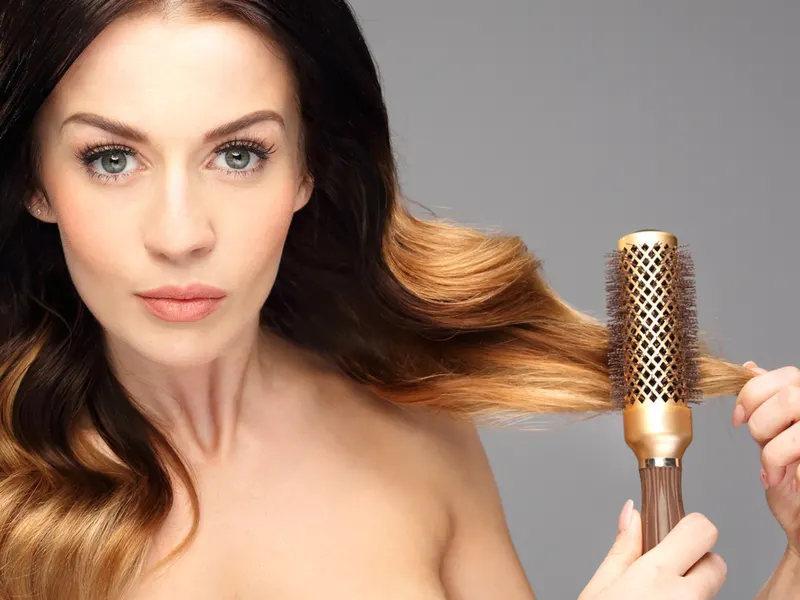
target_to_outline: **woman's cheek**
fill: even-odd
[[[236,253],[245,263],[249,258],[258,263],[279,261],[294,214],[295,189],[289,184],[279,186],[275,186],[250,204],[250,210],[237,214],[234,238],[239,249]]]
[[[118,275],[127,271],[124,258],[135,255],[135,249],[129,247],[129,230],[131,223],[117,215],[108,215],[105,210],[90,207],[88,202],[62,197],[58,212],[58,225],[65,256],[68,266],[77,286],[91,278],[101,278],[109,283]]]

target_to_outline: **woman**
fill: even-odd
[[[340,0],[230,0],[182,2],[127,0],[40,0],[14,3],[0,18],[0,282],[0,565],[0,597],[53,599],[276,598],[533,599],[510,539],[494,482],[472,419],[478,415],[608,410],[607,330],[557,299],[518,239],[488,236],[449,224],[417,221],[400,204],[387,119],[375,68],[351,10]],[[581,597],[585,600],[714,596],[725,578],[724,562],[712,553],[715,527],[701,515],[686,517],[660,547],[639,558],[641,524],[629,502],[620,517],[621,535]],[[766,449],[784,428],[772,404],[796,398],[797,373],[788,369],[752,377],[741,369],[706,355],[703,386],[707,395],[741,392],[742,421],[758,422]],[[797,574],[790,549],[764,598],[777,598]],[[790,462],[793,450],[764,456],[774,484]]]

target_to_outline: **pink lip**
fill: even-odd
[[[195,284],[187,287],[169,286],[161,287],[137,294],[142,300],[148,310],[156,316],[164,320],[172,322],[190,322],[199,320],[211,314],[219,306],[226,295],[224,291],[213,287],[200,284]]]
[[[155,298],[141,297],[147,309],[156,316],[166,321],[175,322],[190,322],[197,321],[211,314],[219,305],[223,299],[203,298],[191,300],[185,300],[166,298]]]
[[[190,300],[204,298],[208,298],[217,299],[225,297],[226,293],[221,289],[202,284],[193,284],[185,287],[175,286],[164,286],[136,294],[139,296],[150,298],[169,299]]]

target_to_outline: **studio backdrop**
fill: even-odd
[[[700,329],[714,341],[714,351],[735,362],[755,361],[767,370],[800,363],[800,235],[800,123],[800,2],[727,0],[651,2],[536,0],[352,0],[382,73],[404,193],[442,217],[519,235],[543,262],[544,274],[566,301],[601,318],[605,315],[604,257],[624,234],[647,227],[669,231],[690,247],[696,268],[697,307]],[[482,435],[495,473],[515,545],[538,598],[559,600],[577,597],[612,545],[620,508],[629,496],[641,502],[636,459],[625,443],[620,415],[607,415],[568,425],[549,419],[544,432],[483,430]],[[776,565],[785,548],[785,536],[769,512],[759,478],[759,450],[745,429],[731,427],[733,397],[714,398],[694,410],[694,439],[684,457],[683,486],[686,511],[706,514],[721,531],[716,550],[728,561],[728,581],[718,597],[727,600],[752,599]]]

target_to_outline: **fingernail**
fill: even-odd
[[[762,466],[760,472],[760,476],[763,488],[766,490],[769,486],[767,482],[767,476],[765,471]]]
[[[753,361],[748,361],[743,364],[744,367],[757,367],[757,364]]]
[[[632,518],[633,510],[633,500],[629,498],[624,505],[619,517],[618,528],[619,533],[623,533],[629,526]]]
[[[733,416],[733,425],[736,429],[744,422],[745,418],[745,409],[741,404],[737,404],[734,409]]]

